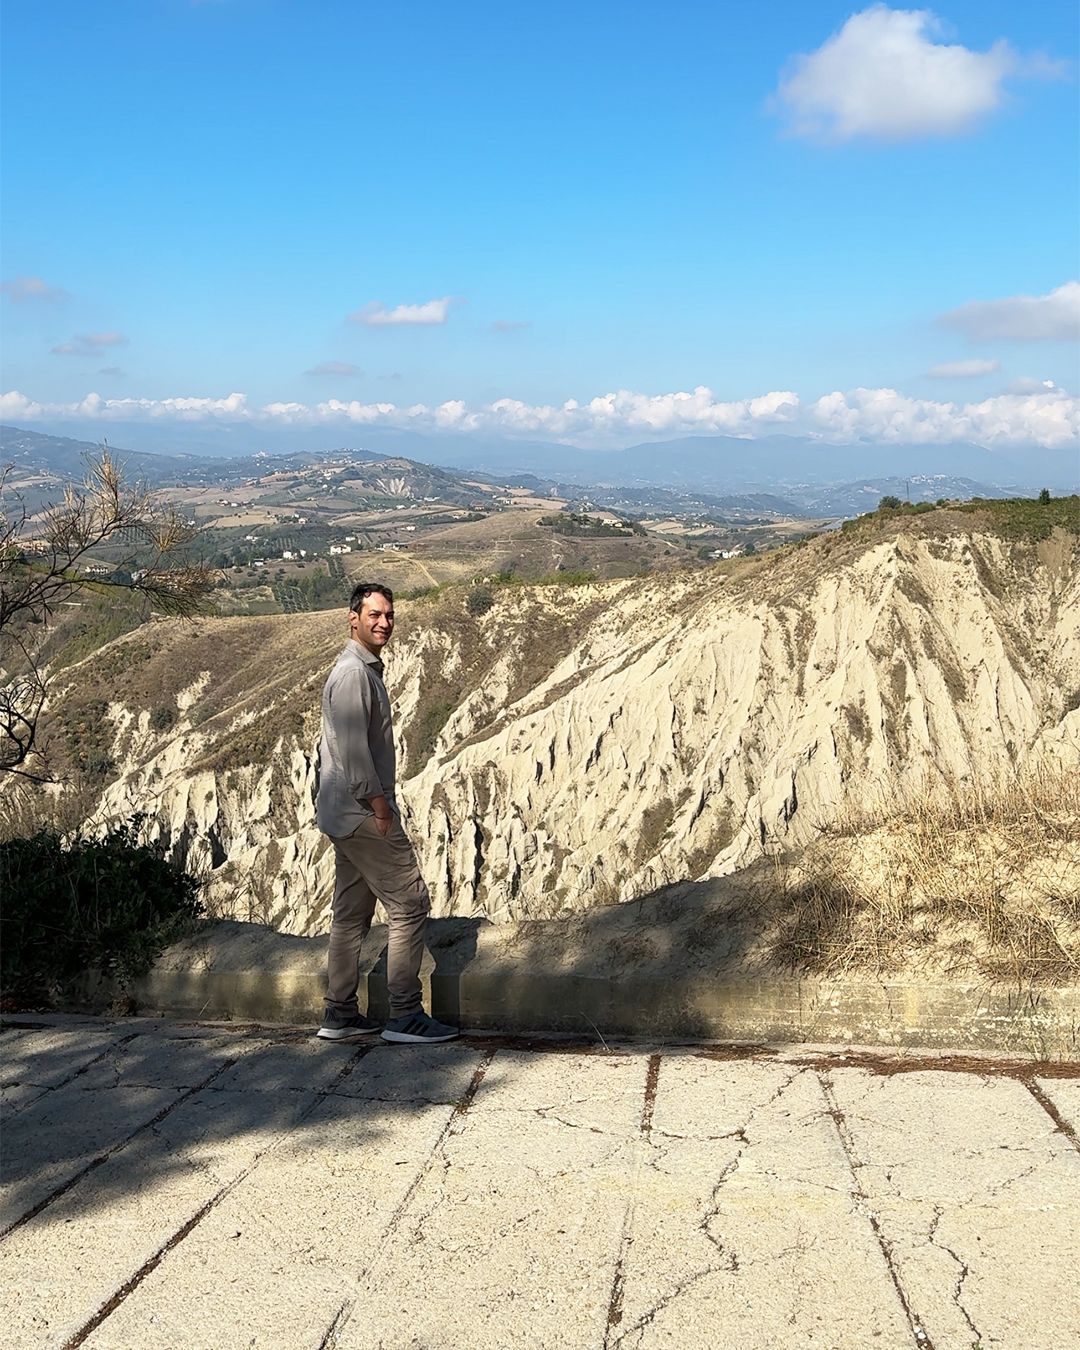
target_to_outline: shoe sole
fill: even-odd
[[[421,1035],[385,1030],[381,1034],[383,1040],[394,1043],[413,1044],[442,1043],[457,1039],[460,1033],[456,1031],[446,1035]]]
[[[316,1037],[333,1041],[351,1039],[356,1037],[376,1034],[379,1030],[378,1026],[367,1028],[350,1028],[340,1029],[320,1028],[316,1033]]]

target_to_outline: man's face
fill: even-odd
[[[378,593],[372,593],[364,598],[359,612],[349,610],[348,620],[351,635],[376,656],[391,638],[394,624],[394,612],[391,602]]]

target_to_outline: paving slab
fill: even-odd
[[[37,1100],[47,1092],[47,1088],[37,1087],[30,1085],[13,1084],[0,1086],[0,1109],[4,1123],[15,1113]]]
[[[215,1090],[223,1092],[268,1093],[321,1091],[329,1088],[341,1073],[345,1065],[355,1058],[358,1047],[357,1042],[330,1042],[318,1039],[311,1033],[284,1041],[249,1041],[253,1051],[214,1081]]]
[[[172,1088],[118,1088],[114,1090],[85,1090],[75,1081],[42,1096],[4,1124],[3,1145],[5,1184],[0,1207],[0,1234],[102,1155],[119,1146],[180,1095]]]
[[[0,1240],[0,1322],[5,1350],[89,1345],[110,1350],[323,1350],[521,1347],[819,1350],[1043,1350],[1080,1350],[1080,1306],[1073,1271],[1080,1234],[1080,1153],[1075,1142],[1080,1082],[1065,1066],[923,1055],[835,1054],[826,1050],[516,1043],[492,1037],[435,1047],[321,1043],[304,1029],[65,1021],[3,1032],[8,1051],[39,1081],[6,1087],[2,1156],[8,1213],[20,1220]]]
[[[610,1294],[629,1197],[629,1152],[640,1121],[646,1076],[646,1057],[539,1056],[500,1051],[491,1062],[469,1112],[456,1118],[440,1151],[413,1194],[400,1223],[377,1258],[337,1339],[339,1350],[396,1346],[600,1346],[604,1340]]]
[[[360,1061],[352,1073],[333,1089],[336,1094],[372,1100],[442,1103],[458,1103],[463,1099],[478,1067],[485,1057],[483,1052],[460,1042],[427,1046],[397,1045],[379,1042]]]
[[[32,1086],[46,1088],[54,1087],[84,1070],[103,1054],[134,1033],[127,1027],[98,1026],[89,1028],[45,1028],[10,1032],[0,1038],[0,1074],[5,1085]]]
[[[167,1087],[178,1089],[194,1087],[230,1063],[260,1048],[256,1042],[226,1036],[172,1039],[153,1035],[141,1034],[108,1047],[107,1051],[80,1074],[78,1082],[84,1089],[109,1089],[119,1087]]]
[[[677,1056],[663,1061],[658,1071],[652,1125],[642,1143],[643,1155],[608,1345],[626,1347],[729,1345],[764,1350],[780,1345],[847,1348],[912,1346],[912,1332],[869,1221],[859,1212],[848,1164],[816,1074],[793,1065],[728,1063]]]
[[[1080,1155],[1021,1080],[984,1075],[923,1072],[884,1075],[846,1069],[831,1075],[832,1088],[863,1192],[874,1213],[912,1310],[934,1346],[1022,1346],[1024,1350],[1059,1350],[1080,1345],[1080,1286],[1073,1261],[1080,1236]]]
[[[222,1350],[320,1347],[336,1318],[355,1298],[357,1282],[444,1130],[454,1108],[420,1103],[408,1109],[379,1102],[330,1097],[253,1169],[85,1343],[94,1350],[171,1350],[194,1342]]]
[[[64,1345],[90,1323],[96,1314],[202,1210],[302,1119],[316,1101],[314,1094],[291,1093],[276,1097],[204,1091],[181,1102],[150,1131],[146,1131],[9,1237],[2,1246],[5,1287],[19,1293],[6,1310],[5,1346],[10,1350],[33,1350]],[[174,1345],[217,1345],[216,1337],[202,1339],[194,1324],[188,1324]],[[296,1205],[289,1203],[280,1212],[285,1224]],[[96,1093],[99,1100],[117,1099],[118,1094]],[[140,1344],[138,1337],[125,1343],[131,1348]]]

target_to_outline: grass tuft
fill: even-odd
[[[780,902],[781,916],[771,938],[771,956],[792,965],[824,974],[857,968],[889,969],[923,947],[995,979],[1063,981],[1080,976],[1080,778],[1058,762],[1045,762],[1018,773],[956,783],[935,783],[901,798],[883,794],[877,803],[831,828],[795,861],[777,861],[769,903]]]

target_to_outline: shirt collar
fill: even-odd
[[[377,673],[381,675],[384,668],[381,659],[375,655],[363,644],[356,639],[350,637],[346,650],[350,650],[366,664],[375,668]]]

